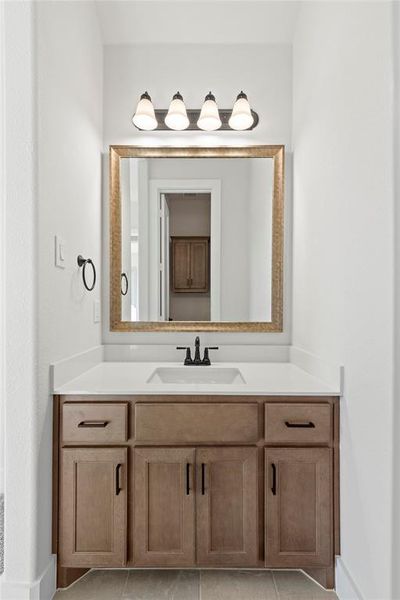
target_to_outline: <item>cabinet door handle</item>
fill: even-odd
[[[105,428],[109,423],[109,421],[103,420],[89,420],[85,421],[81,421],[78,425],[79,428]]]
[[[120,485],[120,471],[122,467],[122,465],[120,462],[118,465],[117,463],[115,474],[115,494],[118,496],[122,489]]]
[[[293,422],[285,421],[285,423],[286,427],[291,428],[315,428],[315,424],[312,422],[311,421],[307,422]]]
[[[202,463],[201,466],[201,494],[204,495],[205,495],[205,467],[206,467],[205,463]]]
[[[189,495],[190,493],[190,463],[187,463],[186,466],[186,495]]]
[[[271,464],[272,470],[272,482],[271,491],[273,495],[276,495],[277,487],[277,469],[275,464],[273,463]]]

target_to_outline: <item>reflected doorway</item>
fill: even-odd
[[[176,193],[160,193],[160,247],[161,251],[160,264],[161,316],[163,320],[176,321],[209,321],[211,317],[210,288],[211,203],[211,194],[207,192],[182,192]]]

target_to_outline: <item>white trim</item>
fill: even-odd
[[[51,387],[53,391],[64,385],[66,383],[74,379],[103,361],[104,350],[104,346],[100,345],[83,352],[76,354],[50,365]]]
[[[47,566],[39,578],[32,583],[24,582],[8,581],[2,578],[0,582],[1,588],[0,586],[1,597],[5,600],[51,600],[56,592],[56,555],[52,555],[50,560]]]
[[[340,600],[364,600],[364,597],[356,584],[353,579],[349,571],[345,565],[341,557],[336,557],[336,593],[339,599]]]
[[[158,295],[157,291],[159,283],[158,278],[159,239],[158,232],[158,198],[160,193],[188,192],[195,193],[211,193],[211,225],[210,258],[210,297],[211,321],[220,321],[221,301],[220,277],[221,273],[221,182],[218,178],[209,180],[203,179],[182,179],[178,180],[172,179],[150,179],[149,184],[149,239],[150,245],[149,250],[151,267],[149,284],[150,296],[150,320],[157,320],[158,308],[157,303]]]
[[[337,395],[343,395],[344,377],[344,366],[333,365],[324,361],[319,357],[300,348],[295,346],[290,346],[290,361],[297,366],[311,375],[323,381],[335,390],[337,390]]]

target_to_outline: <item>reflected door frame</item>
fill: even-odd
[[[210,260],[210,318],[212,322],[220,321],[221,297],[221,180],[217,179],[206,180],[202,179],[150,179],[149,184],[149,263],[150,267],[149,280],[149,295],[150,321],[160,321],[160,249],[159,221],[160,217],[160,194],[177,193],[209,193],[211,198]]]

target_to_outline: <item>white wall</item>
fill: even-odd
[[[271,293],[272,263],[272,202],[268,200],[273,198],[274,169],[272,161],[261,161],[253,158],[250,162],[249,180],[250,184],[247,212],[248,246],[248,271],[249,321],[271,321],[271,304],[272,300]]]
[[[5,360],[5,380],[3,401],[4,405],[4,431],[5,453],[4,482],[6,505],[5,538],[5,569],[1,581],[1,596],[6,600],[21,589],[21,599],[27,597],[22,595],[27,590],[22,582],[32,582],[35,577],[36,472],[37,458],[36,431],[37,381],[36,369],[37,361],[37,279],[36,242],[37,200],[35,189],[35,75],[33,47],[34,43],[34,12],[31,3],[5,3],[2,7],[4,14],[4,53],[2,57],[5,75],[4,113],[5,184],[4,215],[5,219],[4,256],[5,321],[6,325],[4,342]]]
[[[302,6],[294,47],[294,99],[293,142],[294,152],[293,343],[332,363],[345,365],[345,395],[341,405],[341,519],[342,553],[338,579],[338,588],[341,599],[360,597],[372,600],[388,600],[391,596],[393,349],[393,311],[394,273],[393,220],[392,57],[391,2],[309,2]]]
[[[38,476],[39,492],[38,545],[37,568],[39,572],[47,562],[50,551],[51,477],[51,400],[49,384],[49,363],[96,346],[101,342],[101,324],[93,322],[93,301],[100,298],[101,274],[101,155],[102,133],[102,48],[95,6],[92,2],[41,2],[37,4],[38,124],[39,261],[39,359],[40,363],[38,421],[39,472]],[[98,272],[98,281],[93,294],[84,290],[76,259],[78,254],[93,258]],[[66,242],[66,270],[54,267],[54,236],[60,233]]]
[[[292,55],[290,45],[245,44],[241,45],[189,44],[106,46],[104,57],[104,152],[108,152],[108,144],[169,145],[224,145],[285,144],[288,149],[286,203],[287,216],[285,286],[285,313],[284,334],[202,334],[202,339],[220,343],[287,344],[290,339],[290,270],[289,255],[291,191],[290,187],[292,98]],[[167,107],[173,94],[179,89],[183,95],[188,108],[200,107],[206,93],[212,88],[222,109],[231,107],[239,90],[244,88],[260,117],[260,125],[251,132],[140,132],[132,125],[131,120],[139,95],[147,89],[151,95],[156,106],[160,108]],[[183,333],[140,333],[130,334],[109,332],[108,273],[108,244],[104,246],[103,341],[110,343],[189,343],[193,341],[193,334]],[[104,237],[108,240],[108,191],[104,195]],[[104,174],[104,190],[108,189],[107,173],[108,163],[105,157],[103,162]]]
[[[400,599],[400,513],[399,509],[400,503],[400,437],[398,433],[400,429],[400,373],[398,367],[400,363],[400,241],[400,208],[398,200],[400,196],[400,101],[400,8],[399,2],[393,2],[393,30],[394,52],[394,92],[393,96],[394,120],[394,166],[395,164],[394,193],[395,201],[394,205],[395,251],[395,286],[395,317],[394,330],[395,334],[394,361],[394,404],[393,427],[393,465],[394,483],[392,508],[393,518],[393,548],[392,565],[393,587],[393,598]]]
[[[6,3],[7,179],[7,271],[6,275],[7,311],[6,477],[5,484],[7,520],[5,540],[6,548],[5,573],[2,584],[3,598],[36,598],[46,600],[52,596],[55,583],[54,561],[51,556],[52,430],[52,399],[50,393],[49,368],[50,363],[97,345],[101,342],[101,324],[93,324],[93,299],[100,296],[100,277],[95,294],[83,293],[75,258],[79,253],[92,256],[101,275],[101,174],[102,124],[102,49],[95,7],[92,2]],[[54,267],[54,237],[56,233],[62,235],[67,245],[66,269],[62,270]]]

